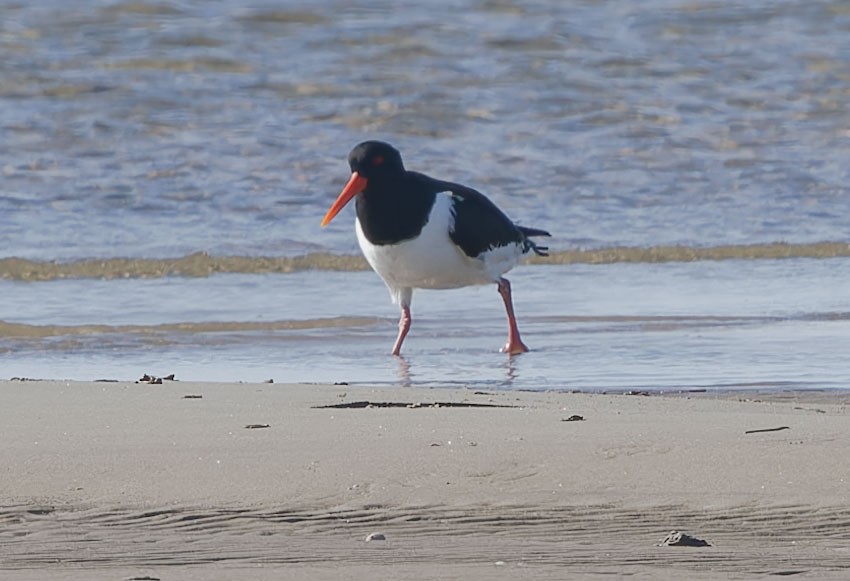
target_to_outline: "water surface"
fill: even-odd
[[[687,388],[744,385],[848,387],[840,346],[846,344],[847,218],[850,213],[850,11],[842,1],[579,1],[296,2],[47,0],[4,4],[0,29],[0,171],[0,376],[133,379],[145,372],[195,379],[444,383],[533,389]],[[348,177],[346,155],[354,143],[376,137],[398,145],[409,167],[483,190],[518,222],[552,231],[553,258],[518,269],[512,276],[522,331],[534,352],[511,359],[496,353],[506,331],[501,304],[493,288],[417,294],[405,361],[388,357],[397,315],[380,282],[359,259],[349,209],[324,231],[317,223]]]

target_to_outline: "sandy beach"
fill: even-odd
[[[0,381],[0,578],[13,580],[92,579],[502,579],[533,578],[747,579],[791,575],[795,578],[838,579],[850,577],[850,427],[846,392],[613,395],[319,385],[28,381]],[[706,542],[708,546],[661,546],[670,531],[679,531]]]

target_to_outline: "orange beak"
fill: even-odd
[[[352,173],[351,177],[338,197],[327,212],[322,221],[320,226],[325,227],[341,210],[355,195],[363,191],[367,184],[367,179],[361,176],[356,171]]]

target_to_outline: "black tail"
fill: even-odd
[[[520,226],[516,226],[526,238],[526,251],[529,249],[533,251],[540,256],[549,256],[548,252],[549,248],[546,246],[540,246],[530,239],[530,237],[537,236],[542,236],[551,237],[550,233],[544,230]]]

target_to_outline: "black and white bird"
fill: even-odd
[[[352,198],[356,198],[356,234],[360,247],[368,262],[386,284],[394,302],[402,307],[398,335],[392,350],[392,355],[400,355],[402,344],[411,326],[410,306],[414,289],[445,289],[495,283],[504,302],[509,324],[508,342],[501,350],[511,355],[528,351],[520,336],[513,309],[510,282],[502,276],[530,252],[546,257],[548,248],[535,243],[530,237],[551,235],[546,231],[516,225],[484,195],[466,186],[435,179],[420,173],[406,170],[398,150],[383,141],[366,141],[356,146],[347,157],[353,174],[322,220],[322,227],[326,226]]]

